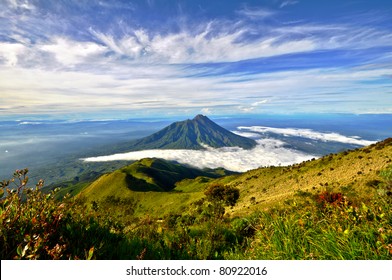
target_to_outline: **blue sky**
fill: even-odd
[[[271,113],[392,113],[392,1],[337,1],[287,0],[243,1],[215,0],[174,1],[166,0],[126,1],[80,0],[58,1],[0,0],[0,118],[117,118],[160,116],[190,116],[200,113],[208,115],[260,114]]]

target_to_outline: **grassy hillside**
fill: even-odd
[[[117,204],[108,205],[110,201],[130,201],[133,214],[160,216],[171,211],[180,211],[190,203],[203,197],[203,190],[207,184],[215,178],[220,177],[230,172],[221,169],[213,170],[202,170],[185,166],[159,159],[145,158],[111,173],[106,174],[102,176],[81,191],[78,197],[90,203],[92,202],[103,203],[108,207],[116,208]]]
[[[241,198],[238,204],[231,211],[231,213],[242,215],[254,212],[256,210],[276,206],[283,205],[287,199],[291,198],[297,194],[303,192],[311,194],[318,193],[327,189],[331,190],[342,191],[348,195],[357,196],[365,198],[370,196],[369,185],[373,181],[380,180],[379,172],[392,164],[392,138],[367,147],[336,154],[331,154],[321,158],[286,167],[271,167],[258,169],[247,172],[226,183],[229,185],[238,187],[241,191]]]

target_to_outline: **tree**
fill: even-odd
[[[239,189],[230,186],[226,186],[219,184],[212,184],[204,193],[208,201],[212,202],[208,207],[210,212],[214,217],[218,219],[222,219],[225,213],[225,206],[234,206],[239,198]]]
[[[209,201],[213,202],[222,202],[227,206],[234,206],[239,198],[240,194],[239,193],[239,189],[234,187],[229,186],[225,186],[218,184],[214,184],[209,187],[204,193]]]

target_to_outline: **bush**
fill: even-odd
[[[224,186],[217,184],[210,186],[204,193],[209,201],[214,202],[222,201],[223,202],[228,206],[234,206],[239,198],[239,190],[240,189],[229,186]]]

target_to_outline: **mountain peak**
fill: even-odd
[[[256,146],[256,142],[252,139],[246,138],[235,134],[225,129],[209,119],[209,118],[200,114],[195,116],[192,120],[188,120],[176,122],[157,132],[147,137],[135,141],[129,148],[132,150],[157,149],[204,149],[205,145],[216,148],[223,147],[240,147],[246,149],[250,149]]]
[[[201,114],[199,114],[197,115],[192,119],[195,120],[200,120],[207,119],[209,118]]]
[[[195,125],[210,126],[219,126],[216,124],[208,118],[208,117],[201,114],[197,114],[192,120],[192,121]]]

